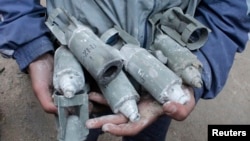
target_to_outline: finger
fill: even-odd
[[[107,105],[108,105],[107,101],[106,100],[103,96],[104,95],[99,94],[101,93],[94,92],[90,92],[88,96],[89,96],[89,100],[91,100],[100,104]]]
[[[174,115],[172,114],[176,113],[177,109],[177,107],[174,103],[174,102],[169,101],[163,104],[163,108],[164,112],[168,115]]]
[[[195,105],[195,103],[191,101],[190,101],[184,105],[181,104],[176,102],[168,101],[170,102],[166,102],[163,106],[163,109],[166,115],[170,116],[171,117],[176,120],[181,121],[185,120],[191,112],[193,109]]]
[[[32,86],[34,92],[45,112],[50,113],[56,113],[57,111],[57,109],[53,102],[51,93],[52,91],[52,85],[53,67],[53,59],[52,55],[48,54],[44,54],[38,58],[29,65],[28,70],[29,73],[31,78]]]
[[[55,103],[49,103],[45,104],[41,104],[45,112],[51,114],[57,114],[58,113],[58,109],[57,108],[54,104]]]
[[[183,85],[182,88],[183,90],[190,98],[188,102],[184,104],[181,104],[176,102],[170,101],[163,104],[163,109],[166,115],[170,116],[171,117],[176,120],[180,121],[185,120],[192,111],[194,109],[195,105],[194,91],[193,91],[192,87],[190,87]]]
[[[141,122],[129,122],[131,123],[122,124],[118,125],[110,123],[104,124],[102,128],[102,129],[104,132],[108,132],[114,135],[119,136],[132,136],[138,134],[143,128],[144,126],[145,128],[145,123]]]
[[[92,102],[90,101],[89,100],[88,109],[89,107],[89,112],[91,112],[92,111],[94,107]]]
[[[131,136],[137,134],[155,121],[158,117],[159,116],[163,114],[163,111],[161,105],[157,102],[151,99],[145,99],[139,103],[139,109],[141,116],[140,120],[135,122],[131,122],[120,124],[107,123],[103,125],[102,129],[104,132],[108,132],[114,135],[121,136]]]
[[[86,127],[90,129],[101,128],[104,124],[109,123],[118,124],[125,123],[129,120],[126,117],[121,114],[117,114],[115,115],[108,115],[96,118],[90,119],[86,121]]]
[[[57,113],[57,108],[54,103],[51,95],[50,90],[47,89],[42,87],[36,88],[34,86],[34,92],[43,109],[46,113],[50,113],[53,114]]]
[[[158,111],[159,112],[154,112],[156,111],[160,108],[162,107],[154,104],[155,103],[150,103],[150,107],[146,108],[147,109],[143,108],[141,111],[142,116],[141,116],[140,120],[135,122],[131,122],[119,124],[107,123],[102,126],[102,130],[105,132],[108,132],[114,135],[119,136],[132,136],[137,134],[140,132],[155,121],[162,112]],[[147,105],[141,104],[145,106]],[[141,109],[143,107],[142,105]],[[147,104],[149,104],[148,102]]]

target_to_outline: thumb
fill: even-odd
[[[103,95],[97,92],[90,92],[88,96],[89,96],[89,100],[93,101],[100,104],[107,105],[108,105],[108,104],[106,100]]]
[[[163,109],[165,113],[165,114],[170,115],[174,114],[177,110],[177,107],[174,103],[174,102],[169,101],[165,103],[164,102]]]

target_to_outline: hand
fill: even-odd
[[[102,127],[103,132],[108,132],[114,135],[121,136],[132,136],[137,134],[145,128],[156,120],[160,116],[164,114],[168,115],[174,119],[179,120],[183,120],[187,117],[194,107],[195,105],[193,93],[191,88],[183,87],[184,91],[188,94],[190,94],[191,100],[190,98],[190,102],[183,105],[178,103],[172,102],[168,102],[162,106],[157,102],[150,97],[142,97],[138,105],[138,108],[141,115],[141,119],[139,121],[135,122],[130,122],[126,117],[121,114],[103,116],[98,118],[90,119],[86,122],[86,126],[91,129],[94,128],[100,128]],[[98,102],[99,101],[103,101],[100,95],[95,94],[94,96],[89,95],[91,96],[89,98],[94,101]]]
[[[157,117],[163,114],[163,110],[160,104],[159,104],[154,100],[150,97],[142,97],[140,102],[138,106],[139,111],[141,115],[141,119],[139,121],[135,122],[130,122],[124,115],[120,114],[108,115],[92,119],[90,119],[86,122],[86,126],[91,129],[94,128],[100,128],[102,127],[103,132],[108,132],[114,135],[121,136],[129,136],[134,135],[138,133],[147,126],[157,119]],[[89,94],[89,99],[96,102],[105,104],[104,98],[100,95],[96,93],[95,94],[91,93],[93,94]]]
[[[52,89],[53,67],[53,60],[54,62],[52,55],[48,54],[44,54],[34,61],[29,65],[28,70],[29,73],[31,78],[32,86],[33,90],[41,105],[45,112],[50,113],[57,113],[57,109],[53,102],[52,97]]]
[[[190,113],[191,113],[195,106],[195,101],[193,89],[190,87],[183,85],[182,88],[184,92],[190,96],[190,101],[183,105],[179,103],[171,101],[167,102],[162,106],[163,108],[164,113],[169,116],[178,121],[182,121],[186,119]]]

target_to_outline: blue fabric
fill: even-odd
[[[30,63],[38,57],[46,52],[53,50],[53,47],[48,37],[46,37],[49,32],[47,28],[44,23],[45,19],[45,15],[46,9],[39,4],[40,0],[20,0],[16,1],[10,0],[1,0],[0,3],[0,44],[0,48],[2,52],[6,49],[13,50],[13,54],[6,54],[7,56],[15,58],[19,66],[20,70],[24,71]]]
[[[208,26],[212,31],[210,35],[206,44],[198,51],[194,52],[202,62],[204,66],[203,76],[204,86],[202,89],[195,89],[196,102],[199,98],[210,99],[215,97],[220,93],[226,82],[236,54],[238,52],[242,52],[246,46],[246,44],[249,39],[248,35],[250,28],[250,21],[249,10],[246,3],[246,0],[235,1],[229,0],[202,0],[196,12],[196,18],[204,24]]]

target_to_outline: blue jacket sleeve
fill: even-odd
[[[53,51],[53,47],[51,42],[48,36],[49,35],[49,31],[44,23],[45,21],[45,15],[46,9],[40,5],[39,0],[21,0],[15,1],[11,0],[1,0],[0,3],[0,52],[6,56],[14,58],[19,66],[20,70],[25,71],[29,64],[38,57],[46,52]]]
[[[250,21],[249,10],[249,3],[245,0],[236,1],[232,0],[202,0],[196,12],[196,18],[212,30],[207,42],[200,50],[194,52],[202,62],[204,66],[204,70],[202,76],[204,83],[203,88],[199,89],[195,89],[195,94],[196,102],[200,98],[209,99],[214,98],[221,91],[225,84],[228,77],[229,72],[232,66],[234,59],[236,53],[243,51],[249,38]]]

